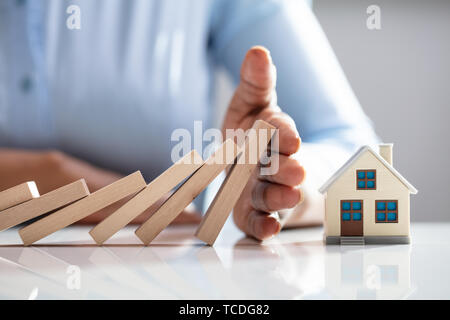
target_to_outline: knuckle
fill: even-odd
[[[44,157],[46,161],[51,167],[55,168],[59,168],[62,166],[64,162],[65,156],[61,151],[57,150],[50,150],[45,152]]]
[[[289,169],[289,176],[292,182],[293,187],[294,186],[299,185],[303,182],[304,174],[304,170],[303,166],[301,166],[298,160],[294,159],[293,158],[292,163]]]
[[[267,210],[269,208],[267,207],[268,189],[269,183],[261,181],[257,183],[253,189],[252,196],[252,204],[255,209],[263,210]]]

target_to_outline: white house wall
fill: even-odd
[[[367,151],[358,158],[333,184],[327,191],[326,198],[325,233],[328,236],[340,236],[340,200],[363,200],[363,228],[364,236],[409,236],[410,206],[410,192],[388,169],[369,152]],[[375,200],[398,200],[398,223],[375,223]],[[376,169],[376,190],[356,190],[356,170],[361,169]]]

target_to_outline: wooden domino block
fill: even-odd
[[[31,200],[31,199],[39,197],[39,193],[34,181],[26,182],[0,192],[0,211],[4,210],[27,201]]]
[[[118,201],[143,189],[146,185],[145,181],[139,171],[137,171],[91,194],[85,198],[79,201],[37,221],[19,230],[19,233],[25,246],[29,245],[57,231],[82,219]]]
[[[232,140],[228,140],[219,147],[219,148],[177,191],[168,199],[164,203],[152,216],[137,229],[135,233],[146,246],[165,228],[189,205],[214,178],[230,164],[234,162],[237,154],[237,147]]]
[[[65,206],[89,195],[89,191],[83,178],[72,183],[59,188],[34,199],[0,212],[0,230],[4,230],[45,214]]]
[[[210,245],[213,245],[234,206],[239,198],[248,181],[257,165],[256,161],[248,161],[248,159],[254,158],[259,159],[267,147],[267,145],[275,132],[275,128],[269,124],[261,120],[257,120],[254,124],[252,128],[256,134],[249,134],[246,138],[245,143],[242,147],[243,154],[241,153],[236,164],[234,164],[207,211],[198,228],[195,235],[201,240]],[[245,158],[245,160],[240,162],[241,158]],[[257,153],[255,158],[252,153]],[[265,129],[265,134],[262,133]]]
[[[118,231],[129,223],[152,205],[194,172],[202,165],[203,161],[201,156],[194,150],[193,150],[174,164],[168,169],[149,184],[129,201],[116,211],[110,215],[96,226],[89,232],[93,239],[99,244],[103,243]]]

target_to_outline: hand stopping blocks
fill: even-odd
[[[275,127],[258,119],[247,133],[244,144],[238,147],[232,140],[225,141],[208,160],[204,161],[196,151],[192,151],[174,164],[159,176],[147,185],[139,171],[123,178],[90,194],[85,181],[82,179],[40,196],[34,183],[28,182],[9,189],[0,193],[0,231],[17,225],[50,212],[50,214],[18,231],[25,247],[106,207],[128,196],[135,195],[117,210],[102,221],[89,232],[99,246],[178,185],[183,183],[157,210],[153,215],[136,230],[136,234],[146,246],[184,210],[222,171],[231,166],[227,176],[211,204],[195,234],[201,240],[212,246],[258,164],[259,160],[275,132]]]

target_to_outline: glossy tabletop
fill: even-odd
[[[170,227],[162,232],[149,247],[143,247],[134,234],[135,227],[128,227],[122,230],[102,247],[96,246],[88,234],[90,226],[73,226],[60,231],[42,240],[32,247],[22,247],[16,228],[0,233],[0,299],[7,299],[432,299],[450,299],[450,223],[417,223],[412,225],[412,244],[384,246],[374,245],[358,247],[325,246],[322,241],[322,228],[309,228],[284,231],[273,239],[260,243],[245,237],[228,221],[214,247],[205,246],[193,236],[196,227],[186,226]]]

